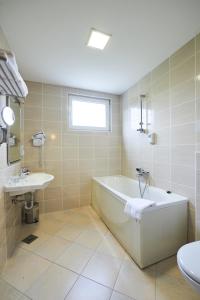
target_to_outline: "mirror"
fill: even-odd
[[[8,109],[6,113],[9,119],[10,123],[8,124],[7,122],[7,125],[13,123],[12,125],[8,126],[8,133],[7,137],[8,141],[7,146],[7,155],[8,163],[9,165],[14,163],[20,160],[21,158],[21,146],[20,142],[21,138],[21,110],[20,103],[16,97],[10,97],[12,96],[8,97],[7,98],[7,107],[9,108],[9,112],[8,113]],[[14,119],[13,115],[14,116],[16,117]]]

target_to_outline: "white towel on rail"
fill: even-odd
[[[147,208],[151,207],[155,205],[155,202],[147,199],[137,198],[132,198],[128,199],[125,205],[125,207],[124,212],[128,215],[138,220],[142,219],[141,218],[142,212]]]
[[[14,54],[12,52],[4,50],[5,49],[0,49],[0,92],[1,94],[17,96],[18,97],[26,97],[28,93],[28,91],[27,87],[18,70],[18,69]]]

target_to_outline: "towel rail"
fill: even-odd
[[[0,49],[0,94],[19,97],[21,98],[25,98],[28,94],[28,90],[26,85],[19,72],[18,73],[18,68],[16,62],[15,57],[13,53],[2,49]]]

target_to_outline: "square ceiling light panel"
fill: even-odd
[[[88,41],[87,46],[90,47],[102,50],[104,49],[108,42],[111,37],[111,35],[107,34],[104,33],[94,29],[91,29],[91,31],[90,36]]]

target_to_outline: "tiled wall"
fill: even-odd
[[[29,94],[25,104],[25,111],[24,116],[25,122],[24,126],[25,130],[25,150],[24,165],[32,171],[44,171],[54,175],[55,179],[44,192],[37,193],[37,197],[40,201],[40,210],[44,212],[48,212],[76,207],[89,204],[91,196],[91,177],[101,175],[117,174],[121,173],[121,131],[120,102],[118,96],[110,95],[75,89],[38,83],[28,82]],[[72,131],[68,129],[68,93],[98,96],[112,99],[112,133]],[[32,147],[31,136],[37,131],[43,129],[47,136],[47,140],[41,154],[37,147]]]
[[[4,264],[8,256],[10,256],[15,246],[17,237],[19,232],[20,216],[20,211],[18,207],[12,204],[9,198],[5,197],[3,190],[3,186],[10,176],[15,174],[19,171],[20,165],[19,163],[14,165],[10,167],[7,166],[7,153],[6,144],[2,144],[0,147],[0,269]],[[9,48],[8,44],[0,27],[0,48],[7,49]],[[0,111],[5,105],[5,97],[0,95]],[[0,125],[2,121],[0,116]]]
[[[122,169],[124,174],[135,178],[135,167],[141,167],[151,172],[151,182],[153,185],[185,195],[189,198],[189,236],[191,240],[195,238],[195,214],[200,222],[200,211],[195,210],[197,203],[200,208],[199,198],[195,199],[195,151],[199,149],[200,143],[200,74],[198,81],[197,77],[200,72],[200,35],[198,35],[142,79],[122,96],[123,104],[123,148]],[[156,145],[149,145],[146,134],[141,134],[136,131],[140,119],[139,98],[139,94],[146,94],[145,107],[147,107],[148,131],[157,133],[157,141]]]
[[[196,236],[197,240],[200,240],[200,152],[196,152]]]

